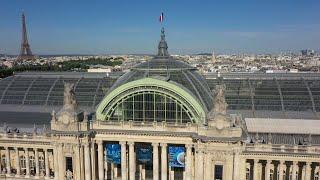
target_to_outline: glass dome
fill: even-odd
[[[167,54],[167,44],[165,41],[164,31],[162,28],[161,35],[161,39],[158,48],[158,54],[152,59],[146,62],[140,64],[134,67],[128,72],[118,79],[112,87],[108,90],[107,96],[114,91],[119,91],[118,88],[132,82],[130,83],[148,78],[156,79],[175,86],[175,88],[171,92],[165,89],[158,91],[159,87],[151,87],[147,86],[141,87],[133,93],[127,92],[127,95],[123,95],[122,99],[118,99],[116,103],[106,103],[101,112],[105,115],[105,120],[127,120],[142,121],[147,120],[158,121],[193,122],[199,122],[195,119],[204,119],[205,114],[211,109],[213,100],[211,91],[205,80],[197,71],[197,69],[184,62],[175,59]],[[192,108],[192,103],[188,102],[190,100],[179,97],[175,91],[179,89],[181,89],[197,102],[204,113],[200,114],[196,112],[195,108]],[[157,91],[153,89],[158,88]],[[110,101],[116,101],[115,99]]]

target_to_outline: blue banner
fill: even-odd
[[[106,144],[106,147],[105,148],[107,153],[106,154],[107,158],[106,156],[108,162],[116,164],[121,164],[121,148],[120,144]]]
[[[152,161],[152,151],[151,147],[137,147],[137,158],[138,162],[144,164],[151,163]]]
[[[185,147],[169,146],[169,166],[172,167],[184,167],[185,165]]]

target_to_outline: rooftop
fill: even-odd
[[[201,86],[197,81],[206,81],[210,89],[214,89],[216,84],[226,83],[226,100],[228,104],[228,111],[231,113],[241,113],[244,117],[261,118],[275,118],[286,119],[290,118],[299,119],[319,119],[320,105],[320,74],[308,73],[274,74],[270,75],[255,73],[235,73],[221,74],[219,78],[217,74],[209,74],[205,75],[205,79],[195,79],[192,72],[188,72],[187,77]],[[66,72],[29,72],[25,73],[19,73],[13,76],[0,80],[0,111],[23,112],[49,112],[54,108],[59,109],[63,102],[63,81],[72,82],[76,83],[75,90],[77,100],[81,107],[89,111],[94,111],[96,106],[119,77],[118,73],[112,73],[108,76],[104,73],[88,73]],[[172,73],[170,75],[171,79],[179,77],[189,85],[188,81],[183,73],[178,74]],[[141,77],[143,71],[133,71],[134,73],[131,78]],[[126,74],[122,80],[131,79]]]

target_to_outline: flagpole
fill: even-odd
[[[164,20],[164,15],[163,10],[160,16],[160,21],[162,28],[163,30],[164,28],[163,22]]]

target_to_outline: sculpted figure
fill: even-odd
[[[77,112],[78,114],[77,103],[75,97],[74,88],[74,84],[70,83],[65,83],[64,86],[64,103],[62,109],[56,114],[57,118],[52,118],[54,119],[58,119],[59,122],[63,122],[64,124],[68,124],[72,122],[76,122],[77,120]]]
[[[73,180],[73,173],[68,169],[66,172],[66,180]]]
[[[212,127],[215,127],[220,130],[225,128],[230,127],[230,121],[226,111],[227,111],[227,104],[225,98],[225,85],[216,85],[215,89],[213,93],[214,101],[213,106],[207,117],[208,121],[208,125]]]
[[[215,114],[221,114],[225,115],[226,113],[227,108],[227,104],[225,98],[225,85],[216,85],[215,89],[213,93],[214,99],[214,103],[213,110]]]
[[[66,109],[73,108],[71,109],[76,109],[77,104],[76,102],[74,90],[74,84],[72,83],[65,83],[64,86],[64,107],[62,107]]]

